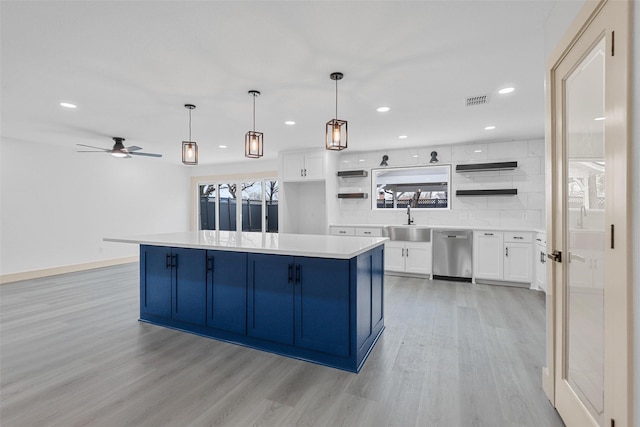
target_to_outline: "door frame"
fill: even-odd
[[[615,225],[615,247],[605,249],[605,272],[607,279],[605,286],[605,349],[604,414],[605,426],[615,419],[615,426],[631,426],[633,421],[633,315],[631,238],[632,224],[631,207],[631,107],[631,2],[627,0],[600,0],[587,2],[549,59],[547,67],[546,119],[546,176],[547,182],[546,207],[547,254],[559,249],[566,254],[563,228],[563,177],[558,171],[563,172],[564,146],[562,138],[563,116],[555,113],[563,107],[557,93],[556,79],[558,67],[585,34],[596,31],[598,27],[607,32],[607,69],[605,103],[605,138],[606,144],[605,160],[611,171],[607,178],[607,198],[605,210],[605,230],[610,238],[610,224]],[[542,371],[543,390],[555,408],[566,395],[555,387],[563,369],[564,300],[563,267],[556,263],[547,263],[547,343],[546,366]],[[615,31],[615,49],[613,58],[610,31]],[[577,419],[563,419],[568,426],[577,425]]]

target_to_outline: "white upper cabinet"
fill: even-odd
[[[315,151],[313,152],[295,152],[283,154],[283,181],[298,181],[321,180],[325,180],[325,152]]]

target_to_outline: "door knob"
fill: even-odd
[[[561,263],[562,261],[562,252],[557,250],[556,250],[552,252],[554,253],[548,254],[547,253],[547,257],[552,260]]]

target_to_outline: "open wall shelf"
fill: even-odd
[[[512,170],[516,169],[518,165],[517,161],[511,161],[507,162],[496,162],[492,163],[470,164],[462,164],[456,165],[456,172],[470,172],[493,171],[508,170]]]
[[[367,177],[368,175],[368,171],[366,170],[351,170],[347,171],[338,171],[337,174],[338,177],[347,178],[356,178]]]
[[[481,189],[479,190],[456,190],[456,196],[492,196],[513,195],[517,195],[517,189]]]
[[[343,199],[367,199],[368,197],[368,193],[338,193],[337,197]]]

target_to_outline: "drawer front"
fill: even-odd
[[[504,235],[504,242],[510,242],[531,243],[532,241],[532,233],[528,232],[505,232]]]
[[[355,228],[355,235],[357,236],[372,237],[378,237],[382,236],[382,229],[380,228]]]
[[[331,234],[333,235],[350,236],[354,236],[355,234],[355,229],[352,227],[331,227]]]

